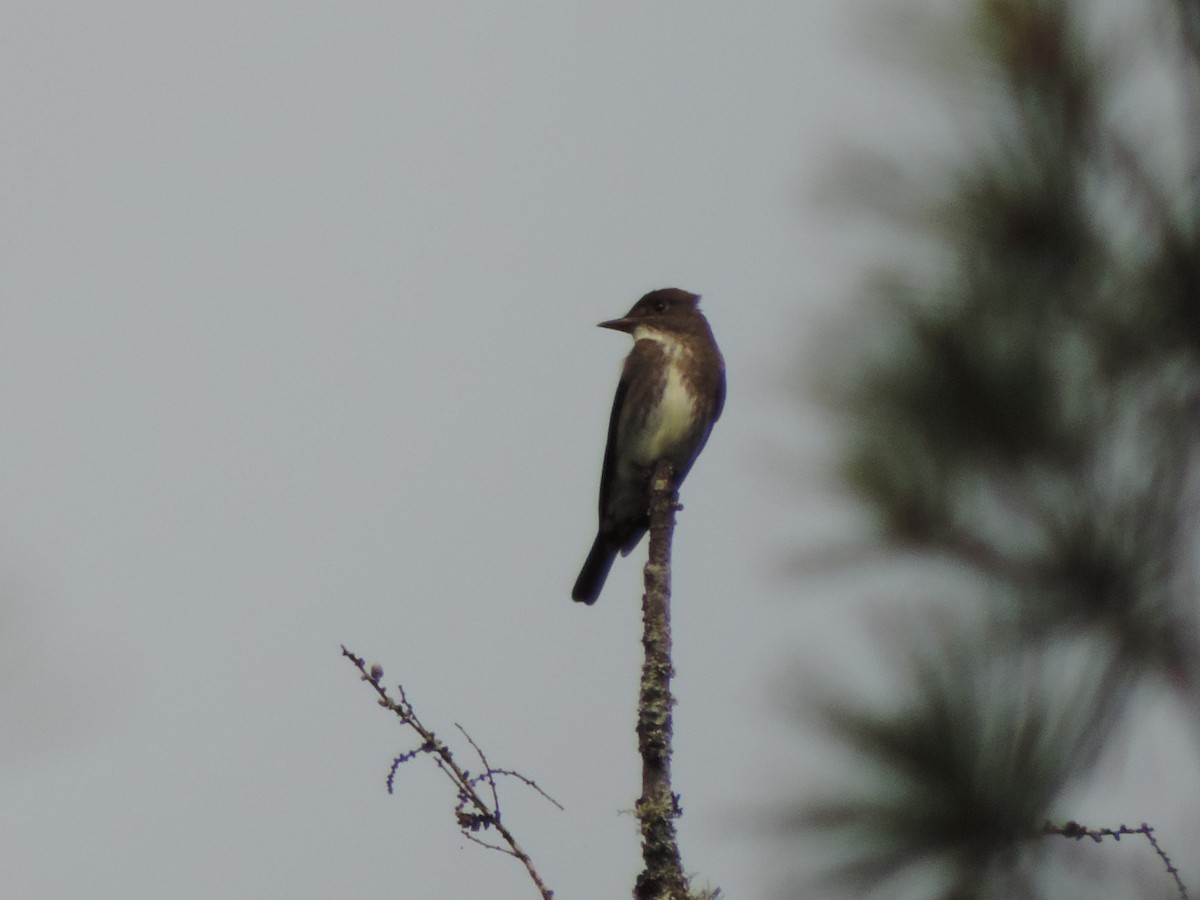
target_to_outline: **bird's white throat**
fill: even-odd
[[[636,444],[631,448],[633,459],[641,465],[650,465],[678,450],[680,446],[689,442],[695,427],[695,398],[683,379],[680,363],[690,355],[685,343],[669,333],[648,326],[637,326],[632,333],[635,340],[652,340],[662,347],[667,362],[666,378],[661,398],[656,408],[651,411],[646,429],[639,434]]]

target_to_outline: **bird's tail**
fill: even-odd
[[[619,548],[613,545],[602,531],[596,538],[574,586],[572,593],[572,599],[590,605],[596,601],[601,591]]]

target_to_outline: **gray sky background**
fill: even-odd
[[[787,858],[766,839],[760,811],[830,771],[785,715],[789,667],[799,660],[871,666],[844,585],[787,576],[787,553],[854,527],[854,515],[819,476],[828,430],[786,390],[787,373],[819,319],[846,299],[864,260],[843,226],[813,199],[850,138],[919,147],[940,121],[854,29],[870,2],[626,3],[9,3],[0,15],[1,239],[0,414],[8,425],[0,474],[0,894],[16,897],[532,897],[522,868],[457,837],[450,790],[426,759],[403,768],[393,798],[383,786],[391,756],[412,746],[337,652],[342,641],[404,683],[424,720],[448,739],[461,721],[497,764],[530,775],[567,807],[565,813],[510,785],[505,816],[561,898],[627,897],[639,860],[631,808],[640,783],[632,724],[640,649],[640,567],[645,548],[618,564],[596,608],[573,605],[568,591],[593,535],[598,471],[611,395],[628,339],[594,328],[658,286],[698,291],[730,366],[727,410],[686,488],[676,543],[677,784],[685,865],[734,897],[769,897]],[[1110,792],[1102,824],[1149,817],[1145,784],[1124,805]],[[1161,785],[1152,808],[1170,809],[1179,785]]]

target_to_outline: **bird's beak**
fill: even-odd
[[[607,321],[599,323],[598,327],[605,328],[630,333],[632,332],[636,324],[635,320],[626,317]]]

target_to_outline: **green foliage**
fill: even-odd
[[[873,788],[803,808],[796,823],[833,837],[845,853],[833,872],[849,887],[890,891],[914,870],[930,866],[921,897],[1039,896],[1030,862],[1047,838],[1034,839],[1069,785],[1088,776],[1104,743],[1115,740],[1132,684],[1176,692],[1191,710],[1200,736],[1200,621],[1195,592],[1200,435],[1200,0],[1165,0],[1139,22],[1160,28],[1158,39],[1091,28],[1095,7],[1080,0],[972,0],[958,28],[975,69],[968,93],[987,123],[964,158],[927,179],[928,194],[913,202],[911,187],[880,198],[880,206],[933,238],[934,252],[873,273],[869,299],[827,370],[831,401],[846,423],[845,479],[879,523],[881,541],[900,550],[956,561],[975,574],[987,612],[986,636],[937,624],[940,648],[912,650],[914,696],[902,709],[879,712],[841,698],[821,704],[834,735],[867,759]],[[1145,77],[1145,66],[1157,66],[1172,92],[1158,95],[1157,134],[1122,117],[1121,93]],[[1078,664],[1069,678],[1061,674],[1064,657]],[[882,167],[861,180],[878,186]]]
[[[909,873],[924,872],[929,889],[944,897],[1003,897],[1028,891],[1033,879],[1029,864],[1037,859],[1039,826],[1064,789],[1098,757],[1106,734],[1127,699],[1126,672],[1111,658],[1098,666],[1063,647],[1032,646],[1000,633],[979,633],[943,625],[909,641],[911,692],[908,700],[889,710],[856,706],[830,696],[819,704],[827,725],[838,738],[865,753],[864,778],[846,795],[811,804],[797,819],[802,828],[820,832],[841,860],[827,876],[827,884],[850,886],[857,897],[868,891],[893,895],[892,882]]]

